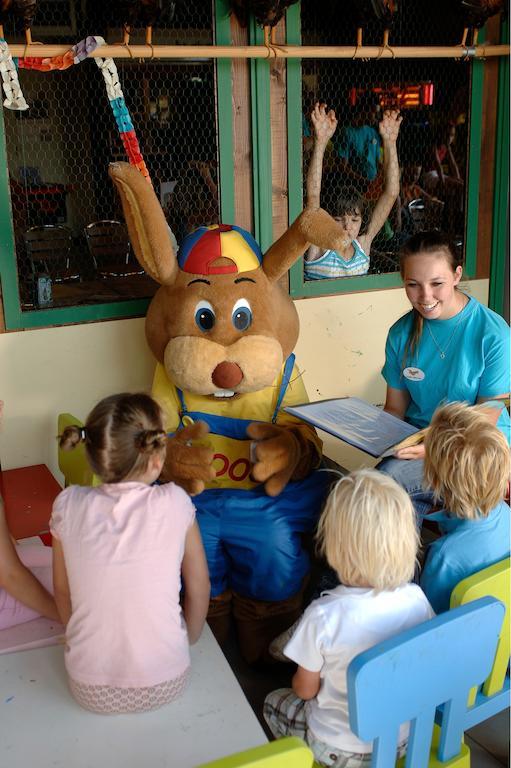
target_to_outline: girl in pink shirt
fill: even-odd
[[[179,696],[185,684],[190,666],[189,645],[199,639],[209,604],[209,576],[192,500],[182,489],[171,483],[154,486],[163,466],[167,442],[159,406],[146,394],[120,394],[103,399],[91,412],[84,428],[66,427],[59,443],[64,450],[84,441],[91,467],[104,483],[98,487],[69,486],[55,499],[50,525],[54,539],[53,560],[55,601],[66,630],[65,660],[71,692],[80,705],[95,712],[114,713],[142,711],[156,708]],[[180,603],[181,575],[186,586],[182,611]]]

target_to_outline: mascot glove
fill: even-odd
[[[197,441],[203,440],[209,432],[209,426],[200,420],[178,431],[173,437],[168,440],[165,463],[159,479],[164,482],[174,482],[185,490],[192,496],[199,494],[203,491],[207,482],[213,480],[215,476],[215,471],[212,465],[214,456],[213,450],[205,445],[197,445]]]
[[[302,479],[309,474],[316,452],[314,446],[303,436],[298,427],[273,425],[255,422],[248,426],[247,435],[256,441],[255,450],[256,461],[252,470],[252,476],[255,481],[264,483],[266,493],[270,496],[276,496],[282,491],[289,481]]]

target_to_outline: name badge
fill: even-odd
[[[421,369],[414,367],[408,367],[403,370],[403,374],[406,379],[413,381],[422,381],[425,377],[425,373]]]

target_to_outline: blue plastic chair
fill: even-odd
[[[490,674],[506,607],[495,598],[486,597],[449,611],[371,648],[357,656],[348,667],[347,676],[350,725],[354,733],[364,741],[374,741],[371,768],[389,768],[395,765],[399,726],[410,720],[410,731],[405,764],[407,768],[424,768],[437,765],[470,765],[468,748],[462,744],[469,691],[474,685],[478,685]],[[431,750],[435,712],[440,704],[444,704],[444,717],[438,740]]]

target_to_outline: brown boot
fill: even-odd
[[[227,590],[219,595],[210,599],[207,620],[210,627],[218,643],[222,646],[226,642],[229,632],[231,622],[232,594],[231,590]]]
[[[304,584],[299,592],[284,601],[259,601],[233,593],[233,614],[236,621],[241,654],[250,665],[258,662],[275,663],[268,651],[270,642],[294,623],[298,619],[302,612]]]

